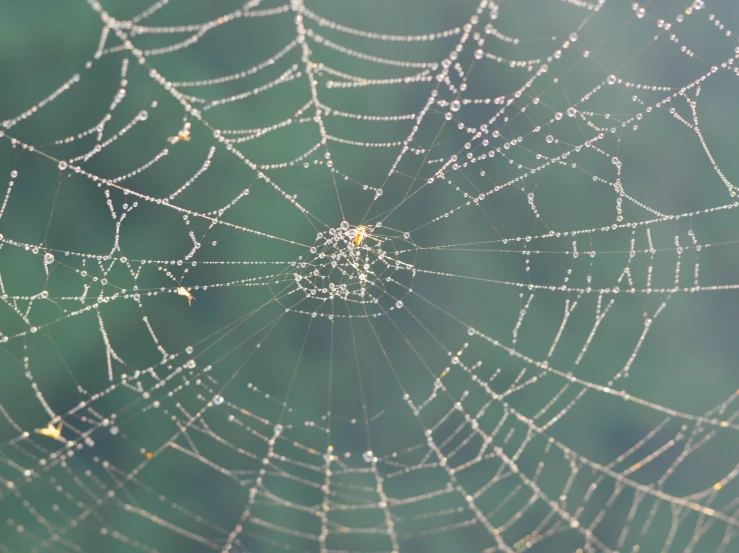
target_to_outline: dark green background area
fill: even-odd
[[[695,106],[702,138],[724,177],[736,185],[737,74],[730,68],[710,71],[735,55],[739,10],[721,1],[665,31],[656,20],[673,21],[686,5],[672,1],[650,1],[645,19],[636,18],[630,4],[612,1],[597,13],[550,0],[502,1],[498,20],[483,11],[477,33],[490,24],[520,42],[513,44],[487,35],[483,49],[506,60],[541,60],[532,71],[487,59],[476,60],[470,43],[458,57],[468,79],[459,97],[482,100],[444,118],[457,94],[435,81],[342,89],[326,84],[341,79],[317,68],[317,97],[333,110],[379,116],[419,113],[435,87],[440,101],[430,107],[408,152],[388,178],[401,147],[368,147],[328,141],[334,173],[327,168],[324,147],[289,167],[256,171],[224,147],[211,130],[269,127],[295,115],[312,96],[299,48],[253,76],[207,87],[181,87],[181,92],[213,100],[255,89],[293,69],[302,76],[241,100],[190,117],[191,141],[168,145],[186,116],[181,103],[150,76],[153,69],[171,82],[211,79],[243,71],[275,55],[296,37],[294,13],[227,22],[185,49],[129,64],[125,97],[105,129],[104,141],[145,109],[149,117],[92,159],[74,164],[104,180],[128,175],[166,149],[163,159],[118,183],[132,195],[56,165],[87,152],[95,140],[53,143],[98,124],[120,87],[122,52],[110,52],[87,67],[99,42],[101,18],[85,1],[0,2],[0,122],[37,104],[78,72],[79,83],[0,138],[0,196],[14,184],[1,222],[0,275],[8,297],[0,305],[0,458],[0,500],[0,551],[218,551],[241,518],[245,527],[232,551],[319,551],[320,509],[325,498],[332,500],[331,523],[353,530],[329,534],[329,550],[391,551],[385,514],[391,512],[402,552],[486,551],[497,543],[471,511],[467,494],[508,544],[539,552],[571,552],[584,542],[561,515],[568,511],[610,549],[661,551],[668,538],[680,552],[698,535],[697,551],[717,553],[736,516],[736,483],[697,502],[731,517],[698,531],[703,516],[654,495],[686,497],[709,488],[733,469],[739,452],[735,428],[695,422],[691,416],[733,421],[737,375],[736,290],[691,291],[698,266],[701,287],[739,283],[737,215],[732,199],[698,138],[691,108],[682,95],[647,110],[682,86]],[[320,304],[295,293],[295,273],[306,274],[319,263],[309,248],[345,218],[352,225],[383,223],[365,242],[419,271],[387,269],[398,282],[375,285],[377,305]],[[469,0],[352,1],[321,0],[306,5],[330,21],[379,33],[410,35],[438,32],[466,24],[477,5]],[[305,25],[347,49],[405,62],[441,62],[459,37],[409,43],[371,40],[330,29],[306,18]],[[296,159],[321,139],[310,107],[304,120],[235,147],[250,163],[269,165]],[[361,121],[326,114],[328,135],[366,144],[403,142],[414,123]],[[313,61],[367,79],[402,78],[419,70],[375,64],[309,41]],[[208,22],[243,3],[174,1],[144,23],[155,27]],[[82,445],[59,461],[63,446],[33,432],[49,422],[36,390]],[[501,147],[494,157],[434,176],[444,160]],[[124,0],[102,4],[119,21],[132,17],[152,4]],[[133,36],[137,48],[154,50],[190,34]],[[501,132],[484,148],[463,128],[477,128],[501,112],[489,128]],[[593,138],[601,129],[605,137],[530,175],[529,170]],[[212,166],[167,205],[162,203],[198,171],[213,146]],[[484,461],[476,458],[483,444],[467,418],[495,437]],[[120,251],[112,251],[117,228],[106,200],[118,214],[138,201],[120,227]],[[117,355],[111,384],[101,324]],[[633,201],[623,200],[623,221],[616,220],[616,179]],[[331,444],[335,456],[328,495],[323,456]],[[263,489],[251,505],[248,494],[264,466]],[[544,425],[562,409],[566,413],[539,435],[528,427]],[[685,441],[702,446],[675,464]],[[216,213],[246,189],[250,193],[221,216]],[[629,484],[618,483],[601,469],[628,474]],[[602,391],[605,385],[640,399],[641,403]],[[578,39],[547,61],[574,30]],[[193,306],[174,291],[192,286]],[[585,116],[554,118],[574,105]],[[673,439],[676,443],[649,463],[643,461]],[[56,257],[47,274],[42,259],[47,250]],[[521,475],[509,474],[505,459],[515,462]],[[377,456],[376,466],[362,459],[367,449]],[[496,189],[477,205],[464,202]],[[610,73],[622,80],[613,86],[603,84]],[[384,189],[377,201],[365,186]],[[696,98],[695,80],[708,74]],[[563,330],[563,313],[577,302]],[[559,495],[577,467],[564,500]],[[538,219],[526,199],[533,192]],[[271,443],[276,423],[285,429]],[[533,79],[544,61],[549,71]]]

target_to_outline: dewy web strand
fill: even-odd
[[[315,551],[319,553],[429,551],[704,552],[729,553],[739,542],[739,460],[735,331],[739,244],[732,118],[739,75],[739,11],[719,2],[543,2],[534,9],[511,2],[433,0],[348,6],[332,0],[254,0],[220,6],[90,1],[57,9],[79,18],[85,60],[61,63],[68,72],[45,88],[2,97],[0,220],[0,345],[4,379],[0,395],[0,551]],[[43,71],[29,65],[8,82],[19,82]]]

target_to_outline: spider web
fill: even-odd
[[[25,37],[3,32],[4,52],[25,45],[8,63],[8,84],[2,96],[0,215],[0,552],[71,551],[562,552],[731,552],[739,542],[736,290],[739,286],[735,137],[739,11],[726,2],[476,2],[456,0],[348,3],[336,1],[158,2],[88,2],[17,16]],[[60,27],[77,46],[49,42]]]

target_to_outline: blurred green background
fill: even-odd
[[[726,183],[736,181],[736,73],[725,62],[735,55],[738,8],[720,1],[677,22],[687,3],[650,1],[643,18],[627,3],[611,2],[598,11],[552,1],[528,0],[483,9],[445,83],[433,78],[462,35],[414,42],[379,40],[345,33],[305,17],[304,26],[350,51],[429,67],[392,66],[346,54],[308,37],[316,84],[311,86],[299,44],[266,68],[239,79],[193,87],[186,84],[238,73],[270,59],[297,38],[295,12],[266,1],[254,9],[277,9],[274,15],[226,21],[179,50],[157,56],[157,51],[197,33],[136,33],[131,38],[147,63],[115,50],[93,60],[102,30],[100,16],[86,2],[0,2],[0,120],[13,119],[79,74],[71,89],[5,132],[0,144],[0,192],[8,201],[2,216],[0,347],[0,551],[208,551],[322,551],[493,551],[497,540],[475,516],[480,511],[508,545],[540,552],[575,551],[589,543],[594,550],[661,551],[730,551],[735,525],[736,484],[689,499],[729,516],[717,521],[653,494],[682,498],[709,489],[734,469],[738,452],[735,428],[695,422],[693,416],[733,421],[732,397],[737,389],[736,290],[690,290],[739,283],[736,213]],[[371,280],[376,303],[319,302],[296,290],[294,273],[329,272],[309,249],[345,220],[351,225],[383,223],[366,241],[403,265]],[[382,34],[419,35],[463,27],[478,5],[467,0],[321,1],[306,6],[329,21]],[[171,2],[141,24],[168,27],[205,23],[243,6],[226,2]],[[148,116],[87,160],[69,161],[88,174],[59,169],[57,162],[88,153],[96,136],[57,143],[97,125],[109,113],[102,144],[144,110]],[[394,172],[390,171],[415,120],[380,122],[341,116],[341,112],[378,116],[415,114],[429,110]],[[270,127],[290,118],[293,122],[227,149],[212,133]],[[372,79],[400,79],[426,70],[431,80],[340,88],[341,73]],[[128,0],[102,3],[114,18],[128,21],[152,4]],[[49,410],[62,418],[69,446],[32,432],[49,424]],[[191,140],[168,143],[184,125],[183,102],[201,109],[202,121],[190,114]],[[312,151],[322,136],[309,102],[315,93],[322,104],[327,143]],[[479,158],[427,183],[453,154],[461,165],[469,151]],[[255,90],[245,99],[204,110],[207,102]],[[180,98],[150,76],[153,69],[189,97]],[[604,385],[642,399],[642,404],[601,391]],[[473,136],[487,122],[490,136],[484,148]],[[366,253],[373,270],[386,266],[373,251]],[[448,106],[455,99],[475,100],[456,112]],[[629,476],[627,484],[603,472],[602,467]],[[563,512],[579,518],[581,529],[570,528]],[[469,420],[494,440],[485,446]],[[191,287],[192,307],[176,290]],[[208,158],[210,167],[182,191]],[[102,186],[91,174],[129,190]],[[475,57],[480,48],[501,59]],[[111,32],[105,48],[121,45]],[[439,100],[424,108],[433,88]],[[322,545],[322,523],[331,530]]]

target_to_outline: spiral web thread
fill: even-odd
[[[736,379],[713,366],[686,368],[702,372],[703,399],[690,401],[694,391],[670,382],[686,374],[648,350],[652,335],[701,302],[733,302],[739,279],[723,263],[737,253],[735,172],[726,139],[709,130],[733,109],[739,21],[700,3],[541,2],[542,23],[515,3],[440,2],[428,11],[447,9],[449,27],[418,33],[422,5],[412,35],[365,28],[332,3],[256,0],[201,20],[165,0],[132,13],[87,0],[100,32],[91,60],[52,93],[2,120],[3,164],[11,163],[0,206],[0,337],[4,383],[0,387],[0,551],[424,551],[731,552],[738,544]],[[680,156],[683,146],[703,161],[702,182],[683,183],[677,192],[659,183],[658,149]],[[200,60],[217,55],[220,32],[260,61],[225,73],[194,62],[191,81],[182,76],[182,56]],[[74,130],[53,123],[55,105],[75,112]],[[100,233],[62,231],[93,215]],[[255,105],[270,105],[271,122],[253,127]],[[393,18],[394,4],[380,2],[372,9]],[[113,86],[107,91],[85,88],[93,78]],[[580,438],[603,433],[600,450]],[[386,105],[405,106],[407,111],[380,112]],[[145,240],[127,233],[146,226]],[[652,69],[670,64],[669,78]],[[612,437],[630,424],[626,438]]]

